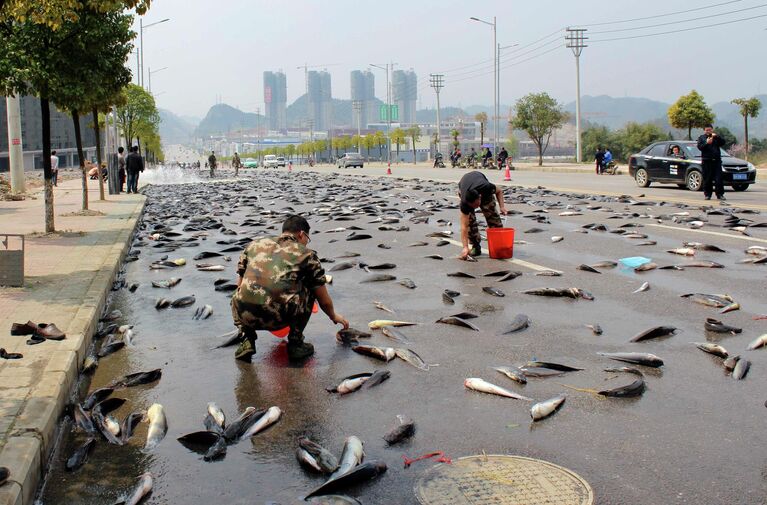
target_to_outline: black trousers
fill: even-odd
[[[702,160],[703,182],[703,189],[704,195],[708,197],[712,195],[712,190],[715,189],[715,193],[718,198],[724,195],[724,191],[722,167],[721,160],[709,160],[705,159]]]

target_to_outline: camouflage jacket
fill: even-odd
[[[244,303],[263,305],[297,303],[294,299],[305,289],[312,290],[325,284],[325,273],[316,252],[301,244],[292,234],[283,234],[278,237],[267,237],[251,242],[241,255],[237,267],[237,274],[243,278],[242,283],[235,295]]]

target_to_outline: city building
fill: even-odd
[[[286,114],[287,102],[287,90],[285,74],[281,71],[277,72],[265,71],[263,74],[263,86],[264,92],[265,114],[268,121],[268,129],[276,131],[286,130],[287,126],[287,118]]]
[[[370,71],[364,71],[356,70],[351,72],[351,100],[361,102],[360,111],[360,123],[362,128],[365,128],[368,123],[378,121],[379,117],[377,103],[375,96],[375,81],[374,74]],[[357,118],[353,117],[353,124],[356,125]]]
[[[20,101],[20,108],[24,170],[43,169],[42,152],[42,116],[39,98],[31,96],[21,96]],[[60,168],[79,166],[79,159],[77,155],[74,126],[71,115],[57,110],[52,102],[50,106],[51,116],[51,149],[57,151],[60,161]],[[0,172],[9,171],[8,134],[6,100],[4,96],[0,100]],[[86,159],[95,160],[95,134],[91,126],[92,120],[91,115],[80,117],[81,138]]]
[[[307,72],[308,116],[313,122],[313,129],[319,131],[327,130],[331,127],[332,117],[332,108],[331,75],[326,71],[311,71]]]
[[[398,106],[398,121],[403,124],[416,124],[417,78],[415,73],[412,69],[407,71],[399,70],[395,70],[392,75],[392,100],[393,104]]]

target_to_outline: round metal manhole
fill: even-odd
[[[576,474],[562,467],[545,461],[517,456],[501,455],[479,455],[465,457],[454,460],[451,464],[439,464],[428,470],[417,482],[414,489],[419,503],[423,505],[578,505],[593,505],[593,491],[587,482]]]

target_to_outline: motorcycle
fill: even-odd
[[[445,165],[443,159],[443,155],[440,153],[436,153],[435,155],[433,167],[436,168],[445,168]]]

